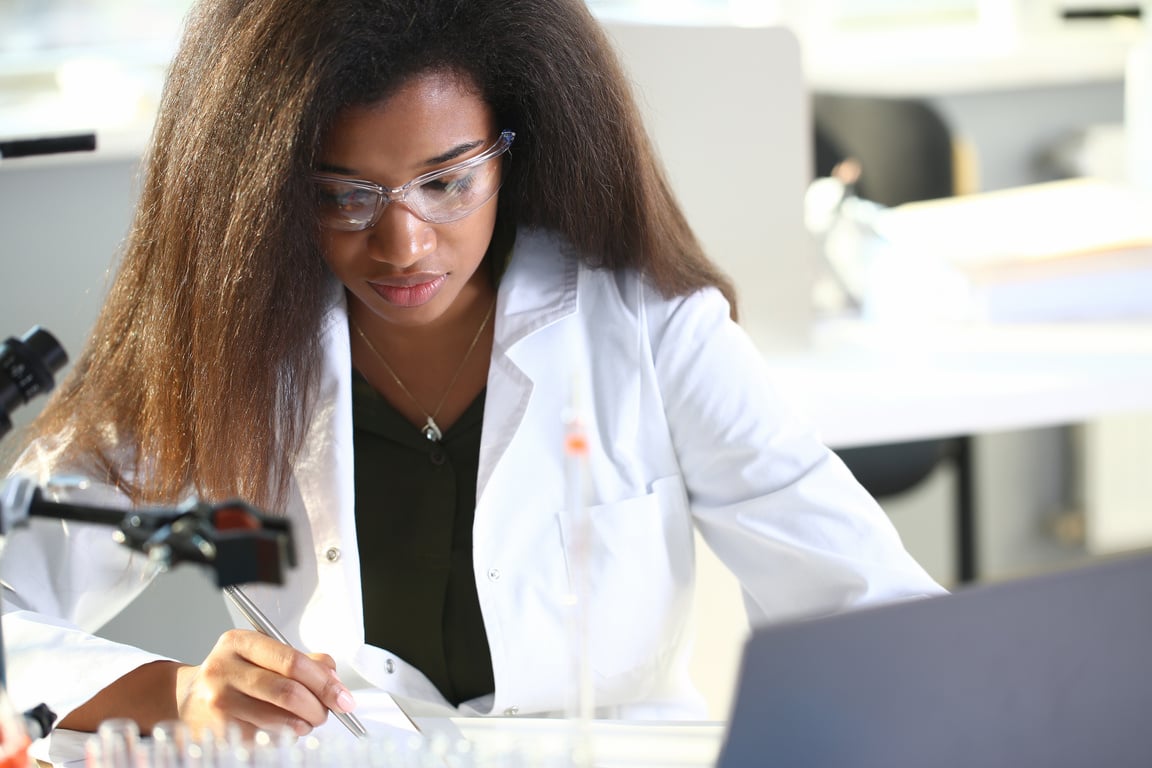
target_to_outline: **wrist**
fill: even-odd
[[[125,717],[136,721],[142,733],[148,734],[156,723],[180,717],[177,706],[178,681],[182,672],[187,666],[174,661],[156,661],[138,667],[115,681],[61,720],[58,727],[77,731],[94,732],[102,721],[112,718]]]

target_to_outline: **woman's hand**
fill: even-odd
[[[180,718],[197,734],[210,729],[222,733],[227,723],[236,723],[249,738],[257,729],[274,730],[286,727],[303,736],[326,720],[329,709],[342,712],[352,711],[354,702],[348,690],[336,677],[334,660],[326,654],[306,654],[255,631],[231,630],[223,634],[202,664],[179,668],[176,680],[176,702]]]

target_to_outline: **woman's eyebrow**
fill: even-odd
[[[466,142],[455,146],[441,154],[423,161],[424,166],[433,166],[443,164],[455,159],[466,153],[483,145],[483,139],[471,142]],[[317,171],[347,176],[354,176],[358,174],[352,169],[331,163],[319,162],[316,167]]]
[[[483,145],[483,140],[463,143],[456,146],[437,156],[430,158],[424,164],[429,166],[442,164],[451,161],[472,150]]]
[[[321,162],[316,164],[316,170],[321,172],[348,176],[352,176],[356,174],[350,169],[339,165]]]

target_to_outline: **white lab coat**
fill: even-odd
[[[545,234],[522,232],[500,285],[482,435],[474,529],[474,569],[494,667],[495,694],[462,705],[464,713],[537,714],[563,711],[570,668],[571,609],[565,607],[580,567],[576,510],[566,509],[565,410],[577,403],[591,448],[583,471],[587,503],[590,660],[599,716],[644,719],[702,718],[703,706],[689,679],[694,571],[693,525],[739,579],[752,623],[764,623],[942,591],[910,557],[884,514],[841,464],[777,398],[762,360],[716,290],[665,300],[643,278],[585,268]],[[443,701],[422,674],[386,650],[364,645],[353,492],[350,348],[343,300],[337,302],[323,327],[326,351],[319,404],[297,463],[289,508],[300,562],[283,587],[253,586],[247,590],[294,644],[333,655],[346,685],[379,687],[407,697]],[[141,559],[112,543],[107,528],[36,520],[10,536],[2,564],[9,689],[18,706],[46,701],[61,717],[130,669],[158,657],[90,636],[146,586]],[[27,455],[21,470],[45,476],[60,469],[46,446]],[[126,503],[107,487],[83,492],[95,503]]]

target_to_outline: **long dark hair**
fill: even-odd
[[[514,153],[499,200],[498,224],[552,229],[566,238],[581,257],[603,268],[641,270],[669,297],[717,285],[736,306],[730,282],[704,254],[669,189],[611,45],[581,0],[204,0],[192,11],[180,49],[173,61],[144,170],[139,203],[121,264],[88,345],[70,375],[31,430],[30,437],[67,433],[73,453],[91,458],[136,501],[170,501],[192,491],[206,498],[239,496],[273,508],[284,500],[292,464],[307,429],[321,356],[319,328],[334,286],[320,252],[311,199],[304,181],[326,129],[342,108],[381,100],[406,79],[430,69],[450,70],[470,79],[494,109],[500,127],[518,132]]]

